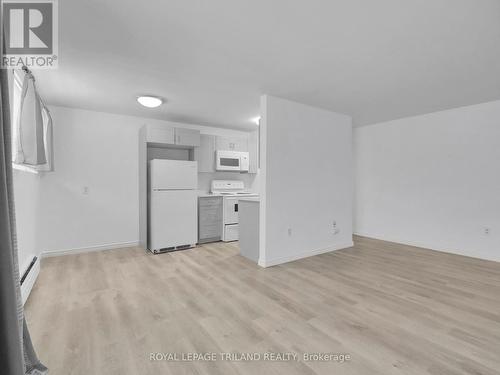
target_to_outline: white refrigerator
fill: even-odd
[[[148,173],[149,177],[148,192],[148,211],[149,215],[148,226],[148,248],[154,253],[184,249],[194,246],[197,241],[197,162],[191,161],[183,161],[154,159],[149,162]]]

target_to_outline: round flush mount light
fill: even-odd
[[[137,97],[137,101],[143,106],[149,108],[154,108],[158,107],[162,105],[164,101],[162,98],[155,96],[146,95],[144,96],[139,96]]]

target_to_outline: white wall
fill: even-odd
[[[242,135],[242,132],[217,128],[183,124],[62,107],[50,106],[54,122],[55,172],[38,175],[29,175],[25,172],[15,172],[15,189],[20,249],[21,253],[62,252],[76,251],[83,249],[116,246],[138,243],[138,130],[146,123],[199,129],[204,133],[223,135]],[[253,178],[244,176],[248,183],[253,184]],[[236,179],[241,176],[232,174],[230,177]],[[202,186],[207,185],[206,181],[202,177]],[[88,187],[88,194],[84,194],[84,187]]]
[[[40,230],[39,239],[44,251],[73,249],[136,242],[138,237],[137,213],[138,209],[138,153],[137,138],[141,120],[135,118],[57,107],[50,107],[54,122],[54,140],[55,172],[41,175],[40,191],[42,198],[40,208]],[[88,186],[88,194],[84,194],[83,188]]]
[[[331,250],[352,246],[352,126],[350,117],[270,96],[263,96],[261,103],[261,146],[262,150],[260,183],[261,187],[261,243],[259,263],[264,266],[281,263]],[[333,221],[336,221],[340,233],[334,234]]]
[[[355,221],[355,232],[361,235],[488,259],[500,261],[500,101],[498,101],[367,126],[354,129],[356,178]],[[484,229],[490,227],[490,234],[485,236]]]

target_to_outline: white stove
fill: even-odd
[[[255,193],[245,190],[244,183],[243,181],[235,180],[213,180],[211,184],[211,193],[214,195],[221,195],[225,196],[234,195],[232,196],[247,195],[245,196],[251,195],[258,196]]]
[[[223,197],[223,201],[222,240],[226,242],[238,240],[239,237],[238,232],[238,198],[243,196],[248,197],[258,197],[258,194],[247,191],[245,189],[243,181],[227,180],[213,180],[211,186],[211,193],[214,195],[219,195]]]

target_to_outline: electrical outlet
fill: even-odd
[[[82,190],[83,195],[88,195],[89,193],[89,188],[88,186],[84,186]]]
[[[335,235],[339,233],[341,231],[337,228],[337,224],[336,220],[333,220],[332,224],[333,234]]]
[[[489,235],[490,233],[490,229],[489,227],[485,227],[484,230],[484,235]]]
[[[292,228],[288,228],[288,236],[292,236]]]

